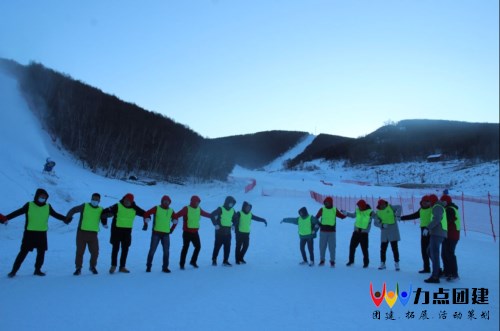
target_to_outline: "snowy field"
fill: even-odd
[[[280,162],[272,163],[262,171],[251,171],[236,167],[231,181],[179,186],[161,183],[155,186],[142,186],[105,178],[82,169],[71,157],[52,143],[19,94],[14,80],[0,73],[0,120],[2,124],[0,169],[1,213],[7,214],[29,201],[38,187],[46,188],[50,195],[49,202],[57,212],[66,213],[71,207],[88,201],[94,191],[102,194],[101,206],[107,207],[129,192],[134,194],[138,205],[145,210],[155,206],[164,194],[168,194],[176,211],[186,205],[193,194],[201,196],[201,208],[210,212],[221,205],[227,195],[235,196],[238,211],[244,200],[253,204],[253,213],[268,220],[268,227],[254,221],[246,265],[234,265],[230,268],[210,265],[214,239],[213,225],[206,219],[202,219],[200,234],[202,245],[198,269],[179,270],[178,263],[183,240],[180,227],[171,235],[170,274],[161,273],[161,249],[157,250],[151,274],[144,272],[151,233],[141,231],[142,220],[136,219],[127,266],[131,274],[109,274],[111,247],[107,228],[100,231],[99,275],[92,275],[87,268],[89,253],[85,255],[85,265],[81,276],[73,276],[75,251],[76,221],[66,225],[54,219],[49,220],[49,247],[43,268],[47,277],[32,276],[36,253],[30,253],[15,278],[6,278],[20,247],[24,224],[23,217],[11,220],[7,226],[0,226],[0,330],[279,330],[349,330],[363,328],[386,330],[390,328],[424,328],[428,330],[499,330],[499,244],[490,235],[468,232],[457,245],[460,280],[454,283],[426,284],[423,276],[417,273],[421,268],[419,227],[412,222],[400,223],[401,271],[395,272],[391,253],[388,249],[388,270],[378,271],[380,232],[373,226],[369,238],[370,265],[368,269],[361,268],[361,250],[357,249],[355,266],[346,267],[349,243],[353,227],[353,219],[338,220],[336,268],[299,266],[300,256],[296,226],[278,223],[285,217],[295,217],[299,208],[305,206],[314,215],[321,206],[308,195],[309,190],[335,195],[355,195],[396,196],[402,194],[421,194],[427,191],[402,189],[391,186],[360,186],[346,181],[352,180],[376,182],[375,170],[384,175],[380,183],[418,182],[409,178],[425,171],[427,183],[456,184],[469,196],[483,196],[488,192],[498,197],[498,162],[455,171],[443,170],[436,181],[432,176],[440,171],[425,164],[407,164],[385,169],[353,168],[317,163],[318,170],[311,172],[279,172]],[[384,281],[391,292],[399,285],[400,292],[412,290],[410,302],[404,307],[399,299],[391,310],[385,301],[377,309],[370,296],[370,283],[379,291]],[[47,155],[56,161],[57,178],[41,174],[41,169]],[[248,193],[244,193],[249,178],[255,179],[258,185]],[[449,304],[439,304],[433,299],[447,299]],[[305,148],[305,144],[291,152],[296,154]],[[315,239],[315,255],[319,257],[318,243]],[[418,288],[422,293],[416,304],[415,299]],[[429,294],[429,303],[424,303],[425,292]],[[447,165],[458,170],[459,163]],[[494,217],[498,225],[498,205]],[[233,262],[234,237],[230,261]],[[333,184],[326,187],[320,180]],[[263,196],[264,190],[273,194]]]

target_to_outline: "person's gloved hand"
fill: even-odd
[[[4,224],[5,223],[9,220],[2,214],[0,214],[0,223]]]
[[[384,229],[385,229],[389,226],[386,224],[382,224],[381,228],[382,227]]]
[[[429,235],[429,232],[428,228],[424,228],[422,232],[422,235],[425,237]]]
[[[175,225],[178,224],[178,220],[176,219],[175,219],[171,222]]]
[[[219,225],[215,225],[215,230],[219,230],[220,228],[220,226]]]
[[[267,228],[267,226],[268,224],[266,220],[264,220],[264,223]]]
[[[144,222],[147,223],[149,223],[151,220],[149,217],[148,218],[144,218]]]
[[[107,224],[103,224],[103,227],[106,229],[110,228],[109,227]]]
[[[148,223],[145,221],[142,228],[143,231],[147,231],[148,227]]]

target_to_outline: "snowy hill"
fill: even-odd
[[[171,274],[161,273],[161,248],[156,251],[152,274],[144,271],[151,233],[141,231],[142,221],[137,218],[133,230],[133,239],[127,264],[131,274],[109,274],[111,247],[109,243],[109,230],[103,229],[99,232],[100,250],[98,265],[99,275],[92,275],[87,269],[88,251],[86,255],[82,276],[73,276],[75,246],[76,222],[66,225],[53,219],[49,220],[49,247],[43,268],[48,275],[44,278],[32,276],[35,253],[30,253],[14,279],[6,277],[18,252],[24,227],[24,219],[19,217],[0,229],[0,330],[157,330],[161,329],[180,330],[317,330],[369,328],[374,331],[391,328],[424,327],[428,330],[477,328],[483,330],[497,330],[499,321],[499,244],[489,235],[470,232],[463,236],[457,247],[461,280],[455,283],[425,284],[422,276],[416,272],[421,268],[419,227],[412,222],[401,223],[400,228],[402,240],[400,244],[401,271],[395,272],[389,248],[387,270],[378,271],[380,237],[378,229],[373,227],[370,233],[370,266],[366,269],[361,268],[361,253],[358,248],[354,267],[345,267],[353,225],[353,219],[337,220],[336,268],[298,266],[300,258],[296,225],[279,224],[283,217],[296,217],[298,208],[305,206],[313,215],[322,206],[308,196],[310,189],[325,194],[355,195],[368,194],[376,196],[422,194],[422,189],[413,190],[386,186],[364,186],[346,181],[355,179],[375,182],[371,169],[347,169],[342,166],[317,163],[319,170],[311,172],[269,172],[278,169],[279,160],[264,171],[251,171],[236,167],[231,176],[237,178],[255,178],[257,186],[248,193],[244,193],[245,181],[219,182],[181,186],[161,183],[155,186],[142,186],[105,178],[82,169],[76,160],[59,148],[42,129],[17,90],[14,80],[0,74],[0,120],[2,127],[0,170],[0,187],[2,194],[0,213],[7,214],[31,200],[37,187],[43,187],[50,193],[49,201],[55,210],[65,214],[71,207],[88,201],[92,192],[100,192],[103,197],[101,203],[105,208],[130,191],[135,195],[137,204],[146,210],[155,206],[164,194],[171,195],[173,208],[177,211],[189,202],[190,195],[197,194],[202,198],[201,207],[210,212],[220,206],[227,195],[235,196],[238,211],[243,201],[252,202],[254,214],[268,219],[268,227],[254,221],[247,258],[248,264],[229,268],[210,266],[214,234],[211,222],[202,218],[200,233],[202,245],[198,269],[179,270],[178,264],[182,241],[181,228],[171,235],[170,258]],[[430,304],[414,303],[415,293],[406,307],[398,302],[391,310],[384,301],[378,309],[370,298],[369,285],[379,290],[385,281],[389,290],[419,288],[430,293]],[[481,288],[489,290],[485,304],[441,304],[433,303],[440,287],[452,295],[454,288],[467,288],[471,298],[474,289]],[[56,161],[57,178],[40,173],[47,156]],[[385,175],[378,179],[382,184],[400,182],[400,177]],[[471,188],[479,175],[469,176],[465,172],[460,178]],[[425,309],[430,320],[419,319]],[[315,244],[316,263],[319,259],[317,238]],[[498,206],[493,210],[496,223],[498,219]],[[489,178],[498,181],[498,171]],[[408,318],[408,312],[414,312],[415,319]],[[233,263],[234,238],[230,259]],[[376,311],[380,312],[380,319],[374,319]],[[447,319],[442,319],[442,311],[447,313]],[[470,320],[472,310],[476,319]],[[388,174],[397,170],[387,169]]]

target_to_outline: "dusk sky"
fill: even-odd
[[[24,64],[35,61],[146,109],[163,114],[209,138],[271,130],[294,130],[354,137],[366,135],[388,122],[406,119],[438,119],[499,123],[499,0],[232,0],[118,1],[18,0],[0,2],[0,56]]]

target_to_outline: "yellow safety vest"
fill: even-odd
[[[229,210],[227,210],[223,207],[221,207],[221,218],[220,220],[221,226],[227,227],[231,227],[232,225],[232,218],[234,214],[234,209],[232,208]]]
[[[132,228],[133,222],[136,215],[136,212],[134,208],[128,208],[124,207],[121,203],[118,203],[118,211],[116,217],[116,226],[120,228]]]
[[[170,225],[173,213],[173,209],[169,208],[165,209],[160,206],[156,206],[156,211],[153,230],[157,232],[168,233],[170,233],[170,229],[171,229]]]
[[[325,207],[322,208],[322,212],[321,221],[322,225],[334,226],[336,223],[336,208],[334,207],[329,209]]]
[[[312,234],[311,219],[311,215],[307,215],[309,216],[305,218],[299,217],[298,219],[298,223],[299,235],[303,236]]]
[[[187,228],[194,229],[199,229],[200,225],[201,211],[201,207],[193,208],[190,206],[188,206],[187,221]]]
[[[28,211],[27,226],[27,230],[32,231],[36,231],[43,232],[48,230],[48,221],[50,210],[49,203],[42,206],[39,206],[33,202],[29,202]]]
[[[367,209],[362,211],[358,208],[356,208],[356,217],[355,226],[358,228],[366,230],[367,229],[370,222],[370,216],[372,211],[371,209]]]
[[[432,208],[424,208],[426,209],[421,208],[419,212],[420,220],[420,227],[427,227],[430,223],[432,219]]]
[[[98,232],[99,230],[99,223],[103,208],[101,207],[92,207],[89,203],[85,203],[82,216],[81,229],[81,230],[88,231]]]
[[[377,210],[377,215],[381,220],[382,224],[394,224],[395,222],[395,217],[394,212],[391,206],[389,204],[385,209],[381,210]]]

